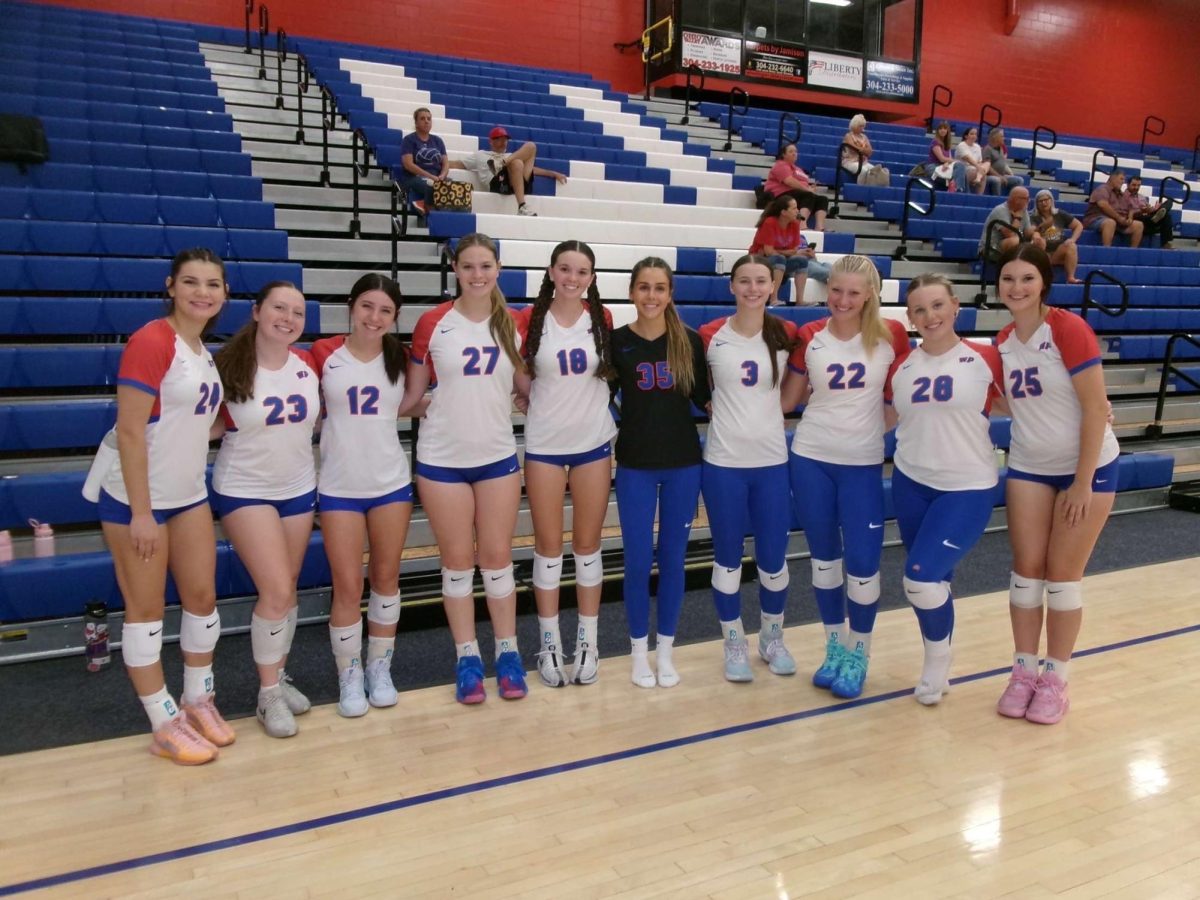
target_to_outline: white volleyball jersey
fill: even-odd
[[[776,351],[778,381],[773,386],[770,354],[761,333],[748,338],[735,331],[727,317],[704,324],[700,330],[712,381],[712,412],[704,449],[704,460],[715,465],[736,468],[757,468],[787,463],[787,451],[784,420],[780,404],[780,389],[787,367],[787,350]],[[793,322],[783,321],[783,325],[789,342],[795,339],[798,330]]]
[[[884,395],[894,405],[899,418],[894,463],[909,479],[941,491],[980,490],[994,487],[998,481],[988,417],[993,399],[1002,392],[1003,375],[998,352],[991,346],[962,341],[948,351],[933,357],[918,347],[897,358],[891,367]]]
[[[909,349],[908,335],[902,324],[894,320],[885,320],[892,340],[881,342],[867,355],[860,334],[842,342],[827,329],[829,318],[824,318],[801,327],[799,334],[799,343],[789,359],[789,366],[808,377],[812,392],[802,418],[794,433],[792,452],[818,461],[847,465],[877,465],[883,462],[885,429],[883,391],[888,371],[894,359]]]
[[[312,345],[312,354],[320,374],[325,413],[320,439],[320,468],[318,482],[320,494],[347,498],[375,498],[394,492],[411,483],[411,470],[397,431],[397,418],[405,387],[405,377],[402,372],[394,385],[387,378],[382,351],[368,363],[358,360],[345,345],[345,335],[320,340]]]
[[[1078,462],[1082,410],[1071,379],[1076,374],[1091,366],[1101,364],[1098,341],[1090,326],[1080,317],[1062,309],[1050,308],[1044,321],[1025,343],[1018,340],[1012,323],[1000,331],[996,341],[1003,365],[1006,393],[1013,421],[1009,459],[1009,467],[1034,474],[1060,476],[1074,473]],[[1110,427],[1106,425],[1097,468],[1117,459],[1119,447]]]
[[[582,453],[595,449],[614,439],[617,428],[609,409],[610,391],[608,382],[595,376],[600,361],[593,332],[591,314],[586,310],[570,328],[561,327],[549,310],[544,317],[542,334],[534,362],[536,375],[532,383],[525,428],[525,450],[537,454],[560,455]],[[515,314],[518,332],[525,344],[533,307],[529,305]],[[611,313],[604,309],[605,327],[611,332],[612,324]]]
[[[213,468],[213,488],[217,493],[232,497],[272,500],[285,500],[300,496],[316,488],[316,476],[312,445],[313,432],[320,415],[320,394],[316,362],[307,351],[292,349],[283,367],[274,372],[258,366],[254,379],[252,396],[241,402],[224,402],[221,411],[227,427]]]
[[[210,352],[204,347],[199,353],[192,350],[164,318],[146,324],[132,335],[121,357],[117,384],[143,391],[155,397],[145,434],[151,507],[158,510],[172,509],[198,502],[208,497],[205,479],[210,427],[216,416],[223,396],[222,385]],[[109,471],[102,484],[103,489],[115,499],[129,503],[119,458]]]
[[[516,450],[512,427],[513,364],[490,331],[488,320],[473,323],[455,310],[451,300],[423,314],[418,321],[413,337],[413,355],[415,362],[430,366],[432,398],[419,432],[417,458],[420,462],[441,467],[464,468],[488,465],[514,455]],[[519,350],[520,334],[516,338]]]

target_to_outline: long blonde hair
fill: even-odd
[[[501,346],[517,372],[525,372],[525,364],[517,347],[517,340],[515,324],[508,310],[506,298],[497,284],[491,291],[491,309],[489,319],[489,331],[492,337]],[[453,260],[456,267],[462,252],[471,247],[482,247],[489,251],[499,264],[498,252],[494,241],[484,233],[472,233],[460,238],[453,255]]]
[[[667,339],[667,363],[677,390],[686,395],[690,395],[695,385],[695,379],[693,347],[688,334],[689,329],[684,325],[677,312],[673,299],[673,270],[665,260],[657,257],[646,257],[638,262],[631,271],[630,288],[631,293],[641,272],[645,269],[658,269],[666,274],[669,289],[672,295],[672,302],[667,305],[664,311]]]
[[[880,313],[882,279],[874,263],[867,257],[860,255],[846,255],[835,262],[831,268],[829,282],[839,274],[861,275],[867,288],[867,297],[862,308],[860,330],[864,349],[869,358],[879,343],[890,343],[890,333]]]

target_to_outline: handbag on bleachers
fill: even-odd
[[[49,157],[49,147],[42,122],[38,117],[10,114],[0,114],[0,161],[16,163],[23,175],[28,165],[45,163]]]
[[[473,188],[471,184],[455,181],[439,181],[433,185],[433,209],[443,211],[457,211],[470,212],[472,208],[472,198]]]

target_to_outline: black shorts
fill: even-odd
[[[505,169],[493,176],[488,185],[489,192],[505,195],[511,195],[513,191],[509,178],[508,171]],[[525,193],[530,195],[533,191],[533,179],[531,177],[525,180]]]

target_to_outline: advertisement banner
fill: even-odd
[[[807,80],[807,51],[803,48],[764,42],[746,41],[745,66],[745,76],[803,86]]]
[[[682,34],[682,50],[681,67],[685,69],[692,64],[705,71],[731,75],[741,75],[741,41],[737,38],[714,35],[684,30]]]
[[[904,100],[916,100],[915,89],[916,72],[913,64],[887,62],[871,60],[867,62],[867,92],[876,95]]]
[[[859,58],[845,56],[816,51],[808,51],[808,81],[810,85],[833,88],[846,91],[863,92],[863,61]]]

